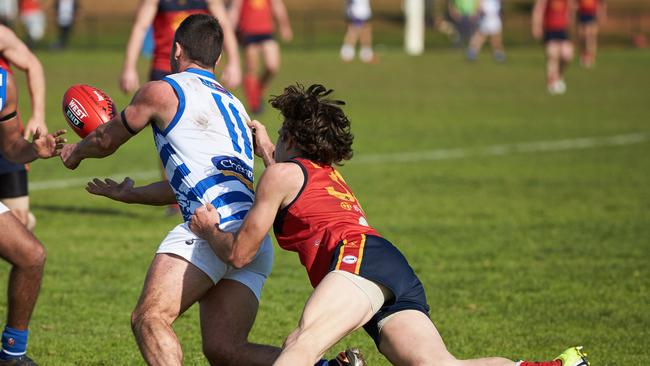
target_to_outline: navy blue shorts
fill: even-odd
[[[578,17],[578,21],[582,24],[587,24],[595,22],[597,19],[596,15],[592,14],[579,14]]]
[[[0,156],[0,174],[11,173],[13,173],[26,170],[25,164],[20,164],[12,162],[6,159],[1,155]]]
[[[0,174],[0,199],[4,199],[22,197],[28,195],[28,185],[27,172],[23,166],[22,170],[4,173]]]
[[[241,33],[239,38],[241,43],[244,47],[253,44],[257,44],[265,42],[274,39],[274,35],[272,33],[256,34],[249,34]]]
[[[163,79],[165,77],[171,74],[171,72],[163,71],[165,70],[156,69],[152,69],[150,72],[149,81],[159,81]]]
[[[544,42],[555,41],[561,41],[568,40],[568,36],[567,31],[563,30],[561,31],[545,31],[544,34]]]
[[[364,325],[364,329],[373,339],[378,348],[380,340],[378,323],[390,315],[405,310],[419,310],[428,316],[429,308],[423,286],[404,256],[393,244],[381,237],[369,235],[357,241],[348,240],[339,244],[334,253],[333,259],[330,265],[330,271],[338,269],[357,274],[362,277],[382,285],[391,290],[394,297],[383,305],[370,321]]]

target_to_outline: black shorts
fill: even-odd
[[[22,197],[28,195],[28,189],[27,170],[22,170],[0,174],[0,199],[4,199]]]
[[[583,24],[587,24],[595,22],[597,19],[596,15],[592,14],[580,14],[579,13],[578,18],[579,23]]]
[[[544,42],[555,41],[563,41],[568,40],[568,35],[565,29],[560,31],[545,31],[544,34]]]
[[[429,308],[426,298],[424,287],[400,251],[387,240],[379,236],[367,235],[364,241],[361,237],[358,241],[350,240],[340,243],[334,253],[333,259],[330,265],[330,271],[337,269],[355,273],[364,278],[382,285],[391,290],[394,297],[383,305],[370,321],[364,325],[364,329],[373,339],[378,348],[380,340],[378,323],[390,315],[405,310],[415,310],[420,311],[428,316]]]
[[[163,71],[165,70],[155,69],[151,69],[149,79],[149,81],[158,81],[162,80],[165,77],[171,74],[171,72]]]
[[[257,44],[265,42],[274,39],[274,35],[272,33],[256,34],[251,34],[241,33],[239,37],[240,39],[240,43],[245,47],[252,44]]]

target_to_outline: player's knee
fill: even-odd
[[[34,244],[32,248],[30,248],[29,254],[26,259],[25,265],[31,268],[42,270],[44,267],[46,260],[46,251],[44,247],[34,238]]]
[[[204,342],[202,349],[204,355],[209,361],[211,365],[238,365],[237,358],[241,351],[241,345],[231,340],[225,341],[221,340],[218,342],[212,342],[208,343]]]
[[[173,317],[165,315],[165,313],[156,308],[148,306],[138,305],[131,315],[131,326],[134,333],[139,334],[143,332],[147,329],[153,328],[157,324],[161,324],[171,325],[175,319]]]
[[[276,75],[279,72],[280,68],[280,64],[278,63],[269,63],[266,65],[266,69],[268,73],[272,75]]]

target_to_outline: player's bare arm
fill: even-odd
[[[66,140],[63,136],[66,130],[61,130],[57,131],[53,134],[47,134],[38,127],[34,133],[32,143],[25,139],[21,131],[22,124],[20,117],[17,113],[17,93],[14,80],[12,76],[8,74],[7,81],[7,95],[4,107],[0,113],[0,153],[9,160],[18,163],[28,163],[39,158],[46,159],[55,156],[59,154]]]
[[[253,260],[265,236],[271,228],[277,212],[280,208],[286,206],[296,197],[302,186],[304,178],[301,169],[294,163],[279,163],[268,167],[262,175],[258,184],[254,202],[238,231],[234,233],[226,232],[219,229],[219,216],[215,209],[212,205],[202,206],[195,211],[189,222],[189,227],[196,235],[209,242],[212,248],[221,260],[237,268],[244,267]]]
[[[282,0],[271,0],[271,5],[274,16],[278,24],[280,35],[283,41],[288,42],[293,39],[293,34],[289,19],[287,10],[285,5]]]
[[[141,0],[137,9],[134,24],[128,42],[122,72],[120,78],[120,87],[123,92],[127,93],[135,91],[139,88],[139,78],[137,70],[137,62],[139,54],[142,48],[147,31],[149,27],[153,22],[157,11],[159,0]]]
[[[92,194],[106,197],[118,201],[131,204],[140,204],[158,206],[172,204],[176,203],[176,198],[172,188],[166,180],[153,183],[145,186],[135,187],[135,183],[131,178],[127,177],[121,182],[117,182],[109,178],[103,180],[96,178],[87,184],[86,190]]]
[[[170,85],[163,81],[154,81],[146,84],[137,92],[132,101],[123,112],[108,122],[100,126],[78,143],[65,145],[61,153],[61,157],[65,166],[70,169],[75,169],[85,158],[99,158],[111,155],[123,144],[144,128],[151,122],[156,123],[159,128],[164,129],[172,119],[178,106],[178,100]]]
[[[232,0],[229,5],[228,9],[228,13],[229,19],[234,30],[237,28],[240,16],[243,3],[243,0]]]
[[[252,120],[247,123],[250,128],[252,129],[254,138],[254,152],[258,157],[262,158],[264,163],[265,167],[275,164],[274,154],[275,150],[275,144],[271,140],[269,136],[265,126],[260,122],[256,120]]]
[[[532,17],[532,34],[535,39],[541,39],[543,35],[543,23],[544,9],[546,8],[546,4],[547,0],[536,0],[535,4],[533,8]]]
[[[229,88],[236,88],[241,82],[242,75],[241,72],[240,60],[238,46],[234,31],[234,28],[230,20],[222,0],[207,0],[208,8],[211,13],[219,22],[223,30],[224,40],[224,47],[226,58],[226,64],[223,71],[222,79],[225,85]]]
[[[26,73],[31,103],[31,116],[24,130],[24,136],[26,140],[39,128],[42,134],[47,134],[48,130],[45,121],[45,78],[43,68],[40,62],[37,58],[19,38],[9,29],[0,25],[0,51],[7,60],[18,69]]]

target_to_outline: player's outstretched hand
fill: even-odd
[[[72,170],[76,169],[79,165],[81,161],[74,153],[76,148],[77,144],[65,144],[62,148],[60,154],[61,159],[65,167]]]
[[[64,145],[67,141],[62,135],[66,134],[66,130],[59,130],[52,134],[43,134],[40,128],[37,128],[34,132],[32,141],[32,145],[36,154],[39,158],[46,159],[59,155]]]
[[[121,202],[130,202],[129,198],[134,186],[134,182],[131,178],[127,177],[120,183],[119,183],[109,178],[103,180],[96,178],[92,181],[87,183],[86,189],[89,193],[106,197]]]
[[[196,209],[190,218],[189,225],[190,230],[196,234],[196,235],[205,240],[209,240],[211,232],[217,228],[219,224],[219,215],[216,209],[212,204],[209,203]]]

